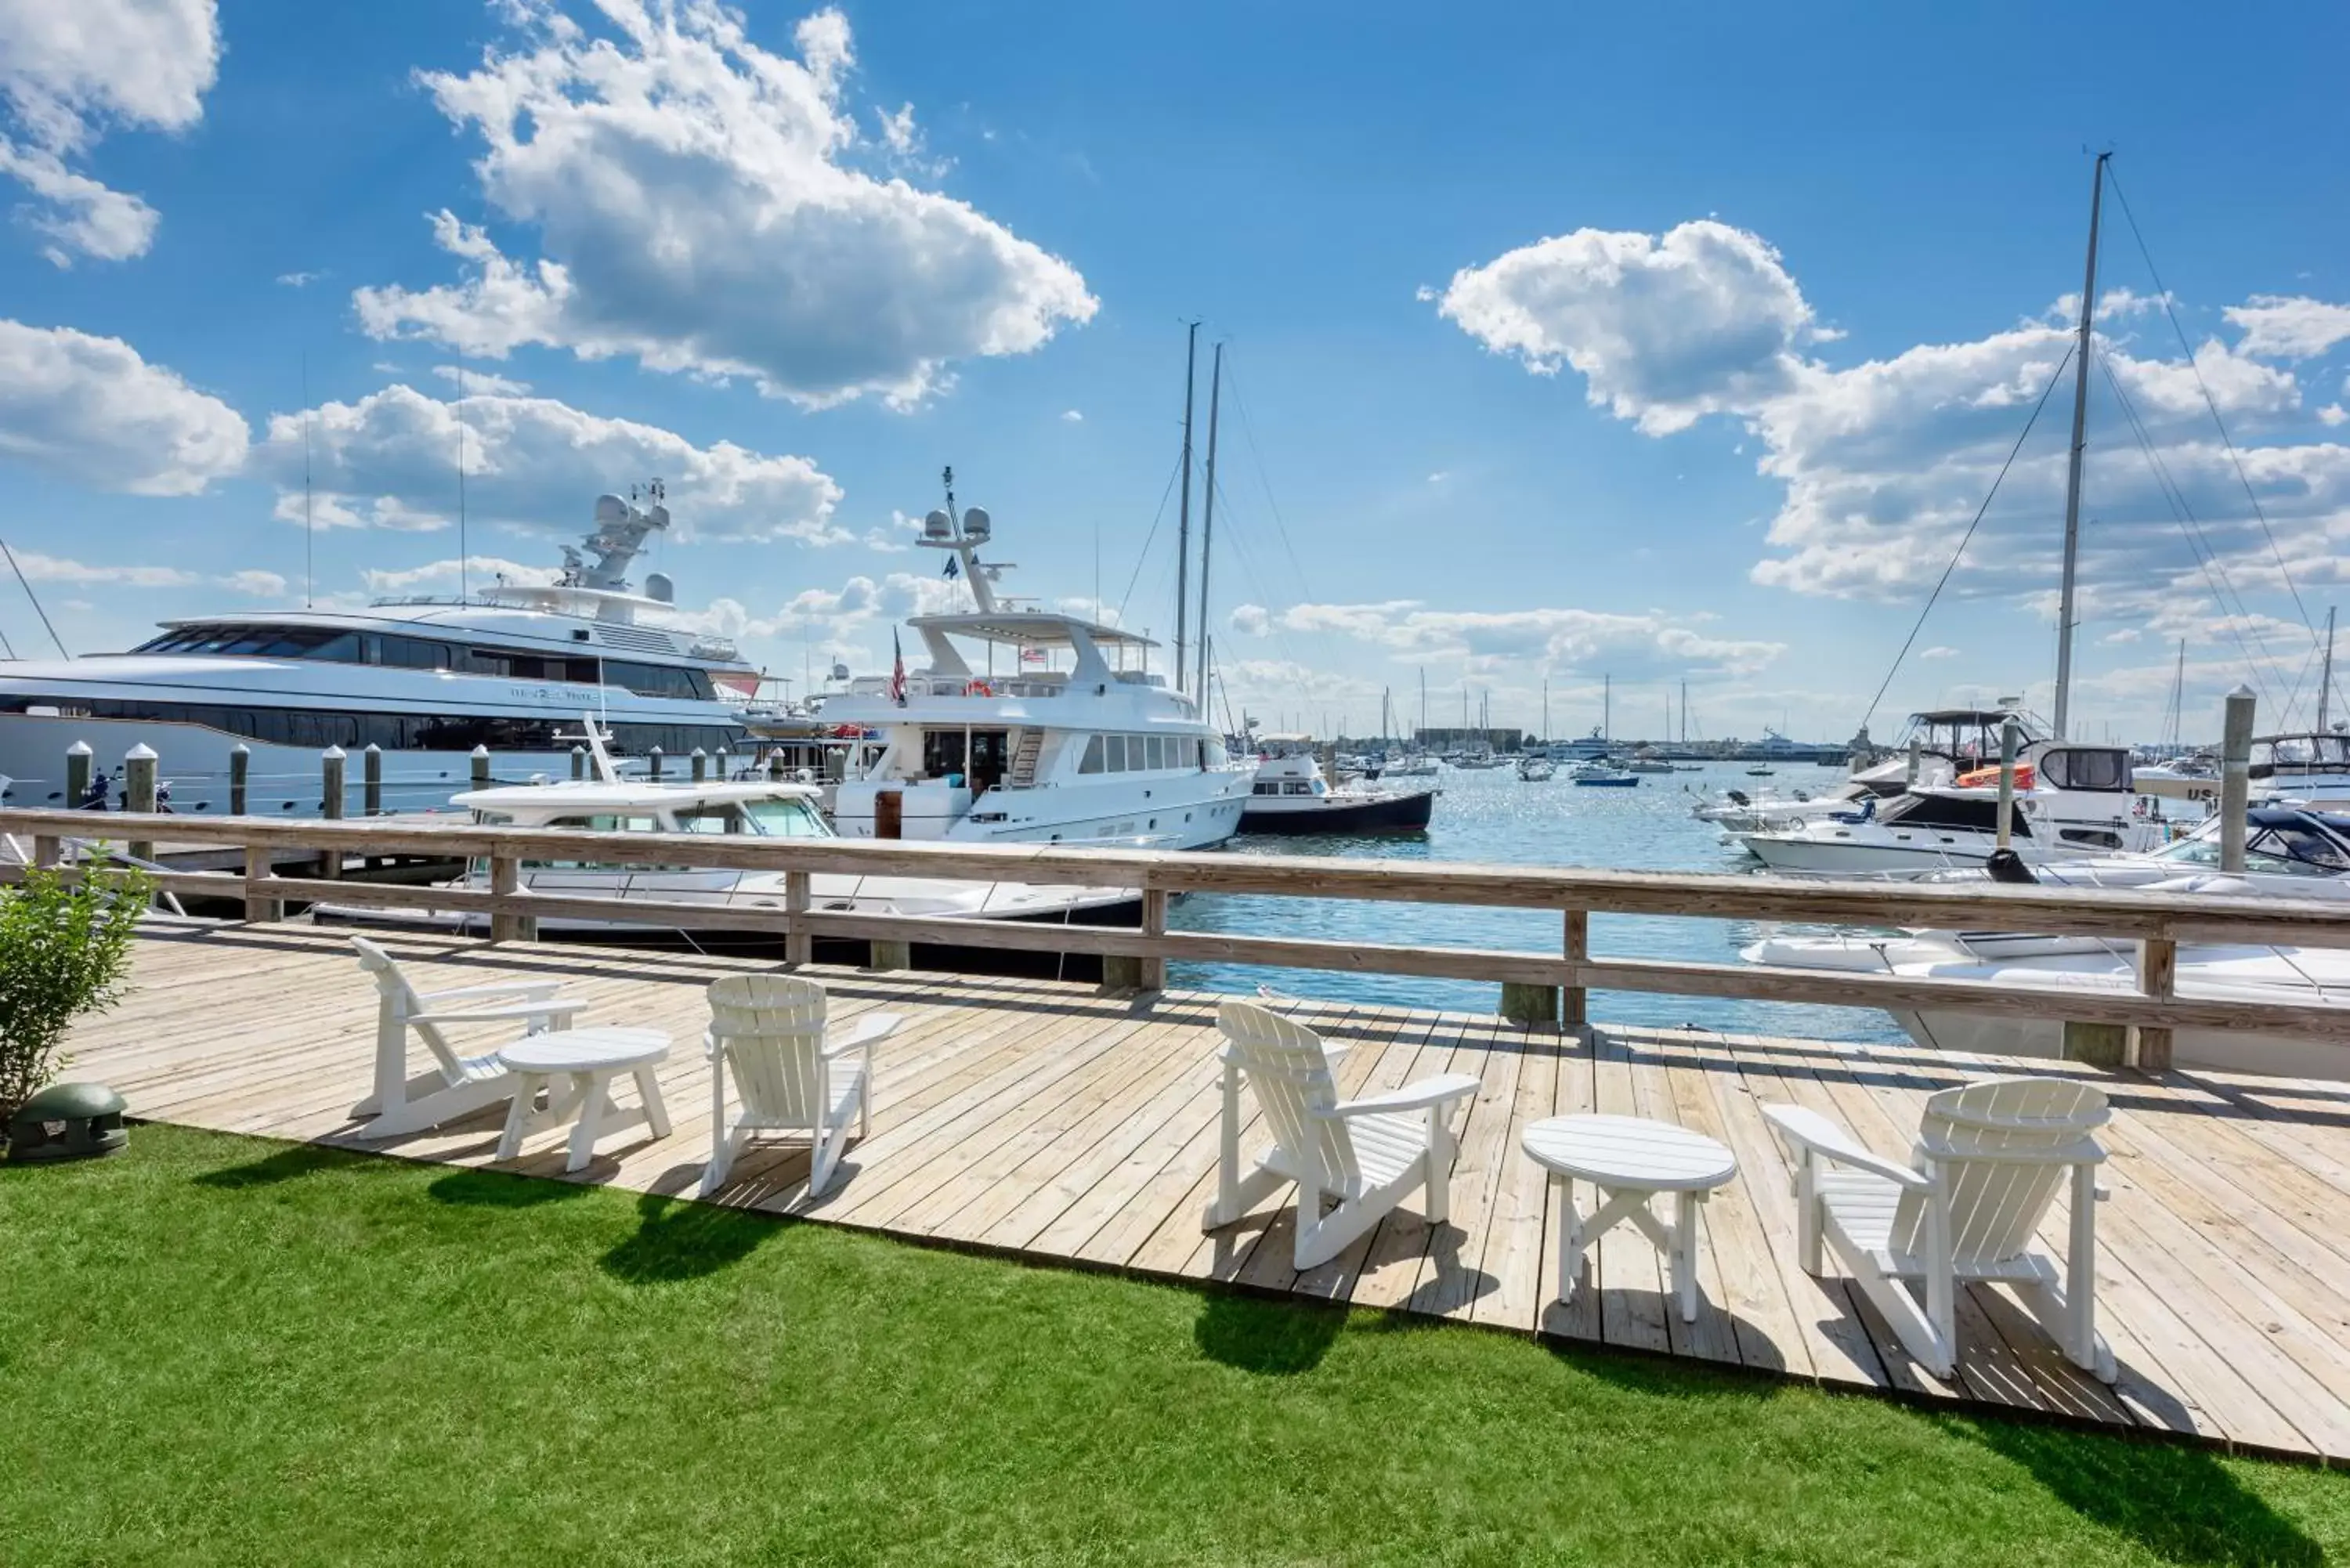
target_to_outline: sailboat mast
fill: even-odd
[[[1185,691],[1186,667],[1187,621],[1189,597],[1188,576],[1197,327],[1199,324],[1195,319],[1188,327],[1185,409],[1181,455],[1178,545],[1178,578],[1176,587],[1176,623],[1174,638],[1174,674],[1178,694]]]
[[[1206,653],[1209,622],[1210,556],[1216,492],[1215,482],[1219,421],[1222,350],[1223,346],[1221,342],[1214,347],[1211,378],[1211,416],[1206,469],[1198,627],[1200,637],[1199,673],[1195,687],[1204,699],[1206,689]]]
[[[1687,685],[1685,678],[1680,683],[1680,712],[1679,741],[1685,744],[1688,738],[1688,715]]]
[[[2067,484],[2059,614],[2059,632],[2053,721],[2055,739],[2069,738],[2069,694],[2075,609],[2080,504],[2085,439],[2085,415],[2088,392],[2103,172],[2110,152],[2098,154],[2094,164],[2092,204],[2085,276],[2074,355],[2076,378]]]
[[[2327,628],[2320,687],[2317,702],[2316,729],[2321,732],[2326,732],[2329,723],[2335,622],[2335,608],[2329,606]]]
[[[1604,741],[1612,742],[1612,675],[1603,675],[1603,716],[1602,737]]]
[[[1550,725],[1547,701],[1547,680],[1545,676],[1542,684],[1542,738],[1547,741]]]
[[[1427,711],[1427,686],[1424,665],[1419,670],[1420,691],[1419,732],[1416,737],[1417,741],[1424,742],[1428,723]]]

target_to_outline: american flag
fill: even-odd
[[[899,635],[893,628],[893,666],[887,691],[894,704],[903,706],[907,705],[906,673]]]
[[[1046,662],[1047,657],[1045,650],[1036,647],[1024,647],[1021,649],[1019,657],[1021,664],[1043,664]]]

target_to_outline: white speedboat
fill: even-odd
[[[1874,798],[1862,801],[1857,810],[1827,812],[1818,819],[1740,834],[1740,841],[1772,870],[1827,875],[1874,874],[1914,875],[1984,864],[2000,846],[1997,787],[1976,773],[1946,786],[1920,787],[1879,806]],[[2125,749],[2038,742],[2019,762],[2016,790],[2008,825],[2012,849],[2025,863],[2046,863],[2068,857],[2152,851],[2167,841],[2168,823],[2136,800],[2131,789],[2128,753]]]
[[[1414,752],[1390,760],[1382,770],[1382,776],[1388,778],[1405,778],[1435,777],[1440,775],[1440,768],[1437,759],[1424,753]]]
[[[2251,795],[2255,802],[2300,805],[2318,811],[2350,811],[2350,734],[2334,732],[2272,735],[2254,739],[2250,758]],[[2217,782],[2208,784],[2216,799]]]
[[[1263,757],[1258,764],[1250,797],[1241,818],[1241,832],[1291,835],[1419,832],[1429,826],[1438,789],[1433,785],[1370,784],[1357,782],[1329,784],[1313,755],[1299,752]]]
[[[843,836],[999,842],[1067,842],[1183,849],[1212,846],[1236,833],[1256,772],[1253,761],[1231,761],[1222,734],[1187,695],[1170,691],[1147,669],[1149,639],[1062,613],[1013,608],[997,601],[992,567],[976,554],[992,537],[991,519],[976,506],[957,520],[948,509],[930,513],[920,543],[952,552],[975,600],[972,611],[917,617],[909,622],[926,651],[922,669],[858,679],[823,705],[827,723],[859,726],[879,743],[879,754],[835,794],[835,820]],[[988,657],[974,666],[957,641],[983,647]]]
[[[603,735],[591,720],[586,739],[596,764],[591,779],[504,786],[460,793],[452,801],[480,824],[614,833],[693,833],[745,838],[825,839],[836,836],[808,784],[764,781],[655,782],[621,777],[612,763]],[[754,927],[695,926],[688,930],[626,915],[630,899],[675,902],[750,911],[780,909],[785,903],[785,873],[704,868],[619,861],[525,860],[519,874],[526,890],[546,895],[613,899],[612,917],[548,916],[538,918],[542,937],[594,940],[685,940],[700,944],[775,943],[775,935]],[[980,882],[908,877],[818,874],[810,877],[811,906],[817,909],[944,919],[991,919],[1060,924],[1132,925],[1139,916],[1139,889]],[[490,918],[476,911],[380,909],[328,904],[316,907],[315,917],[331,921],[484,932]],[[490,868],[477,860],[456,887],[487,891]]]
[[[1555,774],[1555,766],[1548,758],[1539,754],[1530,753],[1521,758],[1517,766],[1518,774],[1522,781],[1537,783],[1552,781]]]
[[[77,741],[89,744],[98,769],[111,771],[135,744],[153,750],[177,812],[226,812],[233,750],[247,750],[249,815],[314,816],[321,814],[321,752],[335,745],[348,753],[347,807],[357,814],[366,747],[381,749],[384,807],[397,811],[440,807],[472,783],[469,753],[485,746],[498,779],[568,772],[567,747],[555,737],[584,710],[601,713],[629,771],[643,771],[656,748],[681,773],[691,753],[744,749],[740,704],[723,699],[718,683],[755,684],[756,673],[726,640],[656,624],[674,605],[669,579],[654,574],[637,594],[625,576],[647,538],[669,526],[667,509],[606,495],[597,501],[594,528],[551,587],[497,583],[459,597],[385,599],[359,610],[271,611],[165,621],[163,633],[128,653],[0,663],[0,773],[13,776],[9,805],[63,805],[67,752]]]
[[[2293,809],[2255,808],[2248,814],[2244,869],[2220,872],[2217,819],[2155,854],[2087,858],[2033,867],[1940,873],[1926,879],[1942,884],[1997,878],[2054,885],[2350,902],[2350,822]],[[2093,937],[2012,930],[1915,929],[1886,933],[1773,934],[1742,950],[1746,961],[1775,967],[1980,980],[2100,991],[2136,990],[2136,944]],[[2350,1004],[2350,951],[2234,944],[2181,948],[2177,983],[2181,995]],[[2174,1036],[2175,1061],[2248,1072],[2342,1078],[2350,1075],[2350,1049],[2336,1044],[2232,1032],[2178,1030]],[[2062,1016],[2036,1020],[1932,1009],[1892,1013],[1907,1033],[1926,1047],[1956,1052],[2056,1056],[2063,1053]]]

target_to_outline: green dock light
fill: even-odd
[[[8,1160],[16,1163],[83,1158],[112,1155],[127,1147],[128,1132],[123,1121],[126,1103],[120,1094],[101,1085],[66,1082],[43,1088],[27,1100],[8,1121]]]

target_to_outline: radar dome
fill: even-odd
[[[645,594],[647,597],[663,604],[674,604],[674,587],[672,579],[666,574],[657,572],[649,575],[644,581]]]
[[[607,493],[598,496],[595,504],[594,514],[596,520],[600,524],[623,521],[629,514],[629,507],[622,498],[615,494]]]
[[[943,539],[952,536],[952,523],[949,514],[942,509],[934,509],[926,515],[923,524],[924,537],[934,539]]]
[[[989,514],[984,509],[974,506],[966,511],[963,521],[964,532],[967,537],[976,540],[984,540],[990,538],[992,528],[992,521]]]
[[[848,666],[845,663],[836,661],[831,668],[831,679],[837,681],[849,680],[851,673]]]

